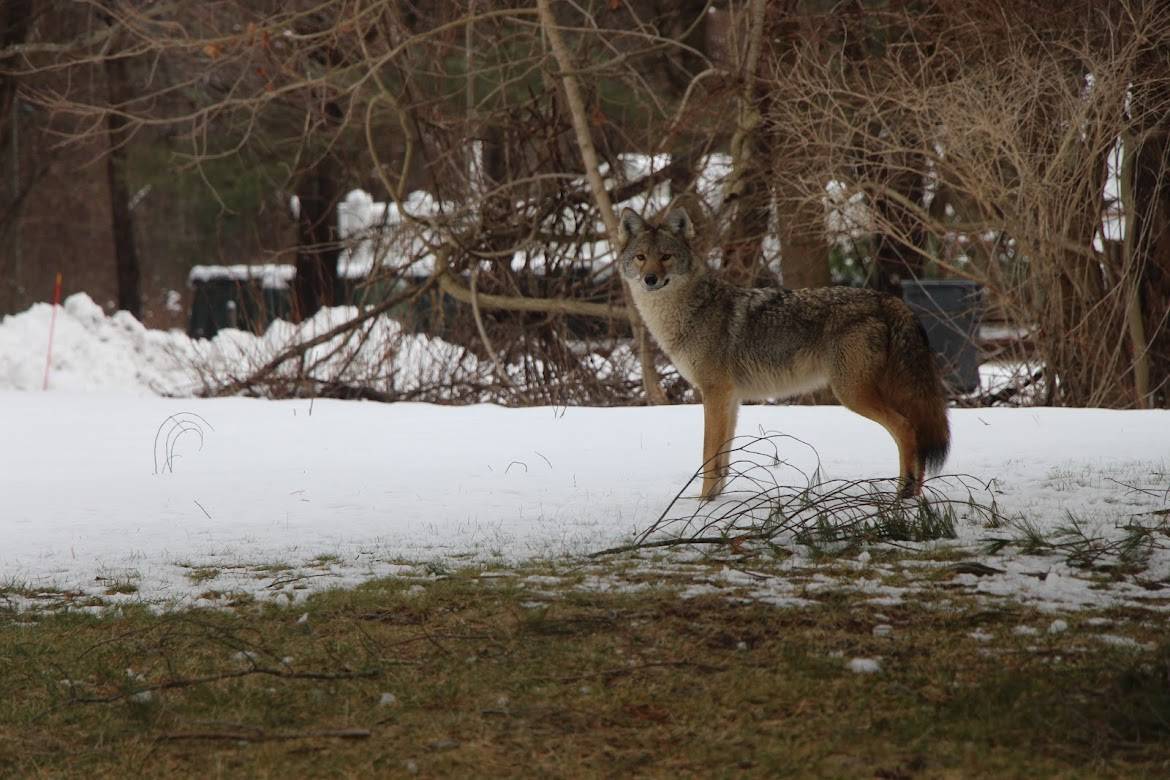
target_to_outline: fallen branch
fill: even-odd
[[[619,235],[619,223],[613,207],[609,192],[605,187],[600,173],[598,156],[592,138],[584,101],[576,78],[570,54],[556,23],[550,0],[538,0],[539,18],[560,72],[560,77],[580,153],[585,164],[586,176],[611,242]],[[632,328],[639,347],[639,356],[644,390],[649,404],[663,404],[667,402],[654,361],[654,350],[649,334],[632,302],[627,281],[623,277],[622,287]]]
[[[766,539],[766,536],[754,535],[743,536],[714,536],[675,538],[645,542],[637,542],[605,549],[591,553],[587,557],[594,558],[623,553],[655,548],[665,548],[686,545],[727,545],[760,539]]]
[[[256,667],[248,669],[190,678],[176,678],[103,697],[72,697],[70,703],[95,704],[110,703],[127,699],[146,693],[180,688],[247,677],[255,675],[263,675],[288,679],[327,680],[359,679],[376,677],[382,673],[378,670],[369,670],[357,672],[297,672],[265,667]]]
[[[483,321],[477,287],[477,283],[479,264],[475,262],[472,266],[470,280],[471,306],[474,321],[485,350],[490,358],[499,379],[504,385],[512,385],[510,381],[493,343],[490,338]]]
[[[437,276],[432,274],[423,285],[388,298],[359,315],[307,341],[294,344],[288,347],[245,378],[233,380],[227,384],[201,394],[217,396],[232,395],[254,386],[273,373],[282,365],[292,359],[303,356],[307,351],[336,337],[349,332],[359,325],[383,314],[404,302],[421,295],[436,284]],[[440,250],[436,259],[437,267],[445,266],[449,248],[445,246]]]
[[[1001,389],[989,395],[984,402],[984,406],[992,406],[1010,401],[1029,387],[1041,381],[1044,372],[1042,368],[1034,371],[1029,377]]]
[[[361,739],[369,738],[372,734],[371,730],[358,728],[348,728],[344,729],[333,729],[291,733],[267,733],[260,729],[244,732],[220,731],[188,732],[176,732],[157,736],[156,741],[211,740],[242,741],[249,742],[272,741],[281,741],[318,738]]]
[[[988,505],[976,501],[976,494],[989,492],[988,485],[968,475],[946,475],[933,478],[925,485],[925,497],[913,502],[897,498],[894,479],[860,480],[821,480],[819,460],[810,474],[780,457],[781,441],[808,447],[815,457],[815,450],[797,438],[776,433],[756,437],[739,437],[726,450],[731,459],[727,488],[720,499],[692,505],[682,497],[701,477],[708,464],[701,465],[675,494],[658,517],[629,543],[591,553],[592,558],[644,550],[690,546],[729,546],[736,551],[746,542],[757,543],[779,552],[785,545],[800,544],[814,547],[874,543],[894,544],[955,537],[955,525],[960,515],[971,515],[997,527],[1007,523],[992,499]],[[939,485],[965,493],[961,499],[944,494]],[[794,479],[778,480],[777,470],[787,471]]]
[[[509,311],[532,312],[587,316],[611,319],[627,319],[628,311],[624,306],[567,299],[506,296],[473,292],[458,282],[445,261],[441,259],[436,272],[438,277],[440,290],[463,303],[480,307]]]
[[[599,677],[610,678],[628,675],[638,671],[655,668],[691,668],[708,673],[726,671],[728,667],[682,660],[677,661],[667,661],[651,662],[606,670],[562,677],[541,677],[531,678],[529,682],[551,682],[566,683]]]

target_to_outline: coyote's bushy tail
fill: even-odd
[[[946,393],[936,361],[924,328],[912,312],[903,306],[897,323],[892,345],[894,352],[892,357],[897,368],[887,391],[896,397],[898,410],[911,422],[916,434],[919,459],[926,472],[937,473],[945,463],[950,447],[950,431],[948,422]]]
[[[942,468],[948,456],[950,447],[950,433],[945,399],[941,395],[934,403],[923,399],[919,413],[912,418],[915,425],[919,444],[919,454],[926,473],[938,473]]]

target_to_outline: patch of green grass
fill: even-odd
[[[47,606],[51,606],[62,603],[67,603],[82,596],[81,592],[68,590],[52,584],[35,585],[27,581],[14,578],[9,578],[0,582],[0,600],[16,598],[38,602]]]
[[[1025,555],[1058,556],[1072,566],[1101,575],[1103,581],[1113,581],[1146,572],[1152,553],[1170,549],[1170,516],[1162,510],[1117,516],[1110,525],[1101,521],[1093,522],[1068,511],[1062,524],[1050,529],[1043,529],[1027,519],[1019,518],[1000,530],[1000,534],[988,541],[986,548],[992,555],[1012,546]],[[1118,528],[1124,533],[1116,534]]]
[[[277,562],[265,563],[252,565],[248,567],[251,571],[258,573],[279,573],[293,570],[295,567],[287,562]]]
[[[139,587],[135,578],[127,576],[117,576],[113,577],[101,577],[97,579],[102,581],[105,595],[129,595],[139,592]]]
[[[185,575],[193,584],[201,584],[217,578],[222,573],[220,569],[213,567],[196,567],[190,569]]]
[[[8,578],[0,582],[0,597],[6,596],[28,598],[34,598],[45,591],[41,588],[36,588],[26,581],[13,578]]]
[[[235,608],[251,605],[256,603],[256,598],[252,593],[244,591],[229,591],[214,589],[209,589],[199,594],[199,598],[209,601],[216,602],[217,606]]]
[[[454,570],[418,589],[415,579],[386,579],[320,593],[293,607],[243,601],[233,610],[189,610],[160,614],[134,604],[99,616],[75,612],[38,615],[34,624],[0,613],[0,775],[390,776],[415,768],[423,776],[831,776],[1110,777],[1162,776],[1170,765],[1170,644],[1149,653],[1094,641],[1089,612],[1069,616],[1069,631],[1047,634],[1052,616],[1007,601],[993,610],[975,596],[927,589],[902,604],[875,606],[850,591],[823,593],[816,608],[794,609],[729,601],[723,592],[682,600],[675,578],[645,579],[638,593],[581,591],[579,570],[543,566],[493,578],[476,569]],[[1165,617],[1129,607],[1095,615],[1110,620],[1108,631],[1146,643],[1163,641]],[[589,564],[588,575],[636,571],[628,559]],[[878,674],[854,674],[846,663],[856,657],[880,659]],[[526,586],[522,579],[533,574],[562,576],[563,582]],[[533,591],[559,591],[559,597],[532,608]],[[695,573],[696,580],[713,580],[721,564]]]
[[[924,501],[914,503],[904,502],[876,504],[872,515],[843,524],[834,516],[818,513],[812,522],[795,533],[797,543],[808,546],[815,554],[830,557],[852,552],[872,544],[884,542],[918,542],[956,538],[956,511],[952,504],[935,505]]]
[[[335,554],[321,554],[313,558],[311,562],[313,565],[322,566],[328,566],[334,564],[339,564],[342,562],[342,558]]]

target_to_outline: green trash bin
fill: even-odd
[[[188,334],[194,338],[212,338],[223,328],[236,328],[261,334],[274,319],[288,318],[293,307],[289,283],[293,274],[292,266],[197,266],[190,271],[188,282],[192,295]]]
[[[903,298],[922,323],[933,351],[939,359],[944,380],[951,392],[968,393],[979,390],[980,382],[977,336],[983,313],[982,287],[978,283],[966,280],[908,280],[902,282]]]

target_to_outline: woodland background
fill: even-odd
[[[126,309],[151,327],[186,327],[189,270],[197,264],[294,264],[293,320],[353,299],[336,271],[348,239],[337,232],[337,205],[357,187],[394,207],[393,244],[366,285],[379,285],[366,314],[442,289],[457,302],[443,336],[490,360],[499,384],[526,388],[510,401],[613,403],[678,399],[683,393],[629,311],[604,243],[613,232],[615,203],[655,204],[648,193],[663,191],[691,212],[712,263],[746,284],[856,284],[898,292],[904,278],[959,278],[983,284],[991,318],[1007,327],[992,356],[1021,368],[1013,388],[978,401],[1125,407],[1170,407],[1170,10],[1155,0],[1026,2],[986,0],[591,0],[584,2],[349,0],[166,2],[7,0],[0,7],[0,314],[11,314],[50,297],[56,273],[110,309]],[[643,365],[640,381],[600,381],[590,357],[632,342]],[[219,378],[221,391],[304,392],[303,384],[267,381],[259,365],[250,377]],[[368,397],[360,383],[315,382],[313,390]],[[713,160],[726,162],[713,190],[702,181]],[[630,171],[630,158],[659,161]],[[356,339],[368,317],[351,319]]]

